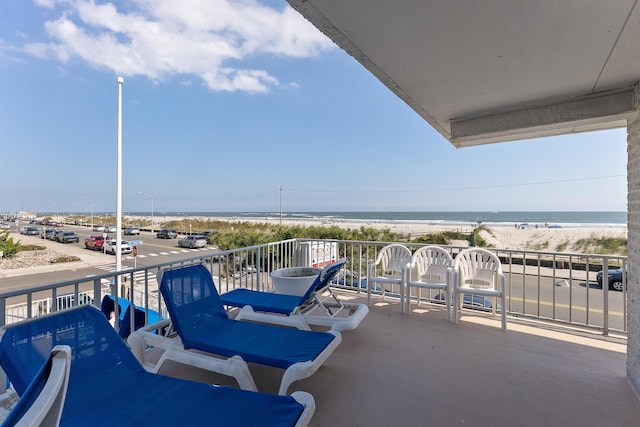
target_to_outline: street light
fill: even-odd
[[[151,233],[153,233],[154,229],[154,198],[152,194],[148,195],[146,197],[151,199]],[[144,194],[141,192],[136,192],[139,194]]]
[[[118,89],[118,116],[117,139],[117,180],[116,203],[116,271],[121,271],[122,261],[121,245],[122,233],[122,88],[124,81],[123,77],[117,77]],[[117,278],[117,285],[120,286],[120,276],[118,273]]]
[[[280,226],[282,226],[282,192],[283,188],[282,185],[279,185],[280,199]]]
[[[91,205],[91,229],[93,229],[94,221],[94,216],[93,201],[94,200],[90,199],[88,200]],[[84,199],[84,197],[81,197],[81,199]]]

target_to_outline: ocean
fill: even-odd
[[[508,226],[512,227],[516,224],[527,224],[531,226],[553,226],[567,228],[577,227],[616,228],[627,228],[627,211],[563,211],[491,212],[344,212],[335,212],[282,212],[282,218],[288,220],[307,220],[312,219],[328,224],[345,221],[361,222],[365,225],[373,222],[395,222],[424,223],[442,225],[472,225],[485,224],[489,226]],[[227,218],[254,220],[265,219],[275,219],[280,217],[280,212],[154,212],[156,216]],[[124,215],[151,215],[147,212],[131,212]]]

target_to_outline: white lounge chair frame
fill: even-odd
[[[428,245],[420,248],[413,254],[411,262],[410,273],[406,280],[406,313],[411,314],[411,288],[417,289],[416,298],[419,307],[421,303],[421,289],[432,289],[440,291],[444,291],[445,303],[447,314],[447,319],[451,320],[450,310],[452,286],[451,285],[452,267],[453,261],[451,256],[448,251],[441,247],[433,245]]]
[[[473,295],[495,298],[495,302],[492,306],[492,313],[496,315],[498,299],[501,303],[501,324],[502,330],[506,330],[506,302],[505,279],[499,258],[493,253],[485,249],[477,248],[472,248],[461,251],[454,259],[454,279],[455,283],[453,311],[453,321],[457,324],[461,315],[463,302],[463,294],[470,294],[473,302]]]
[[[378,254],[375,261],[367,265],[367,305],[371,306],[371,294],[372,290],[377,282],[383,284],[381,291],[384,300],[386,290],[384,284],[399,285],[401,307],[401,311],[404,311],[404,293],[406,286],[405,282],[407,273],[411,263],[411,251],[405,246],[401,244],[391,244],[382,248]],[[382,272],[377,275],[376,270]]]
[[[234,378],[243,390],[258,391],[257,387],[246,362],[238,355],[228,358],[217,355],[199,353],[185,349],[180,338],[177,334],[170,336],[161,335],[162,330],[172,329],[171,322],[168,318],[155,324],[139,329],[130,335],[127,341],[134,355],[147,370],[153,373],[157,373],[165,362],[169,360],[189,365]],[[286,395],[289,387],[295,381],[309,377],[319,369],[341,342],[341,334],[335,330],[327,331],[336,337],[314,360],[295,363],[285,370],[279,389],[279,395]],[[287,317],[267,315],[267,319],[269,323],[287,326],[292,326]],[[147,357],[149,347],[161,349],[162,355],[155,363]]]
[[[45,384],[38,397],[27,411],[14,426],[18,427],[57,427],[59,424],[68,386],[70,372],[71,354],[71,347],[60,345],[54,347],[51,352],[52,361],[52,365]],[[5,408],[0,416],[3,419],[9,415],[10,411]]]

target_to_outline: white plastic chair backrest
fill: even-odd
[[[391,244],[382,248],[377,257],[375,263],[379,267],[378,271],[385,276],[396,277],[400,277],[402,273],[402,269],[410,266],[411,262],[411,251],[405,246],[401,244]]]
[[[498,277],[502,274],[501,263],[498,257],[488,250],[477,248],[462,250],[456,257],[454,263],[454,269],[458,278],[458,287],[463,288],[492,289],[499,290]]]
[[[438,246],[429,245],[420,248],[412,255],[411,270],[411,281],[435,282],[446,283],[453,263],[451,255],[444,249]]]

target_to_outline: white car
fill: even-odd
[[[105,225],[104,228],[104,232],[110,233],[111,232],[115,233],[117,230],[115,225]]]
[[[104,242],[103,247],[105,253],[115,255],[117,248],[117,240],[113,239],[112,240],[108,240]],[[121,254],[130,254],[133,250],[131,246],[127,242],[123,240],[121,243]]]
[[[124,231],[124,235],[140,235],[140,229],[137,227],[126,227]]]

